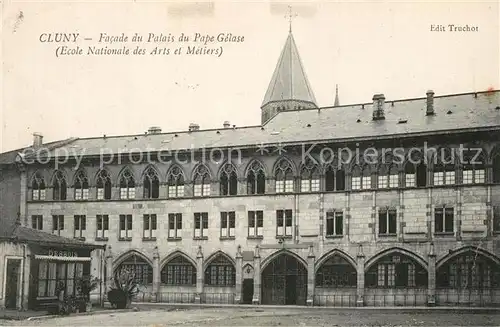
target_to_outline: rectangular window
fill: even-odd
[[[109,216],[107,215],[97,215],[96,218],[96,238],[99,239],[104,239],[104,240],[108,239],[109,227]]]
[[[352,177],[352,190],[359,190],[361,187],[361,177]]]
[[[33,189],[32,192],[32,200],[36,201],[40,200],[41,201],[45,200],[45,189]]]
[[[168,197],[170,198],[179,197],[183,197],[184,195],[184,185],[172,185],[168,186]]]
[[[447,185],[451,185],[455,183],[455,171],[447,171],[445,175],[445,184]]]
[[[134,199],[135,197],[135,187],[121,187],[120,190],[120,199]]]
[[[388,186],[388,176],[384,175],[380,175],[382,176],[378,176],[378,187],[381,188],[387,188]]]
[[[58,295],[56,292],[57,285],[63,286],[62,290],[66,296],[77,295],[78,291],[75,281],[83,277],[83,263],[63,262],[58,262],[41,260],[39,266],[37,279],[38,283],[37,296],[41,298],[48,297],[54,297]]]
[[[327,211],[326,222],[326,236],[342,236],[343,234],[343,212],[341,211],[329,211],[328,213]]]
[[[434,181],[434,185],[439,186],[445,184],[443,183],[444,179],[444,173],[442,172],[435,172],[433,173]]]
[[[43,216],[41,215],[33,215],[32,218],[32,228],[35,229],[39,230],[43,230]]]
[[[207,211],[202,213],[194,213],[195,227],[195,238],[208,238],[208,215]]]
[[[77,238],[84,238],[84,232],[86,229],[86,216],[84,215],[75,215],[74,218],[74,237]]]
[[[500,232],[500,206],[494,206],[493,209],[493,231],[496,232]]]
[[[64,231],[64,216],[62,215],[53,215],[53,220],[52,229],[54,234],[60,235],[60,233],[63,229]]]
[[[371,177],[369,176],[366,176],[362,177],[362,188],[365,189],[370,189],[371,187]]]
[[[100,200],[104,200],[104,188],[97,188],[97,199]]]
[[[405,175],[405,186],[408,187],[415,187],[416,183],[415,184],[416,176],[415,174],[407,173]]]
[[[128,240],[132,238],[132,215],[120,215],[119,217],[120,221],[119,232],[119,239],[122,240]]]
[[[473,175],[474,171],[472,170],[464,170],[462,175],[463,177],[463,184],[472,184],[473,182]]]
[[[396,235],[397,223],[397,211],[394,209],[382,209],[380,210],[379,211],[379,235]]]
[[[389,175],[389,187],[391,188],[395,188],[399,187],[399,175],[397,174],[393,174]]]
[[[210,196],[211,184],[195,184],[194,187],[194,196]]]
[[[89,196],[89,189],[87,188],[81,189],[83,188],[77,188],[79,189],[75,189],[75,200],[88,200]]]
[[[233,211],[229,212],[221,212],[221,232],[220,237],[223,238],[234,238],[235,234],[235,213],[236,212]]]
[[[476,169],[475,172],[474,176],[475,178],[474,182],[477,183],[484,183],[485,181],[485,170],[483,169]]]
[[[144,214],[143,219],[143,238],[146,239],[156,239],[157,225],[157,215],[155,214]]]
[[[454,231],[454,212],[453,208],[435,208],[435,233],[453,233]]]
[[[251,237],[262,237],[263,235],[263,211],[248,211],[248,236]]]
[[[168,238],[173,239],[180,239],[182,234],[182,214],[180,213],[170,213],[168,216]]]
[[[276,211],[277,219],[277,236],[292,236],[292,221],[293,219],[292,210],[288,209],[286,210],[278,210]]]

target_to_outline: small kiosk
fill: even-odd
[[[65,295],[76,295],[76,282],[79,278],[89,275],[91,270],[91,252],[100,249],[104,250],[104,246],[86,243],[75,239],[66,238],[14,224],[10,226],[6,226],[0,222],[0,280],[3,286],[0,290],[0,308],[42,310],[57,305],[58,301],[57,287],[62,287]]]

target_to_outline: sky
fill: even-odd
[[[0,137],[0,152],[31,145],[34,132],[43,134],[45,143],[71,137],[90,137],[106,135],[143,134],[150,126],[160,126],[164,132],[187,130],[189,123],[198,123],[202,129],[222,127],[224,120],[237,126],[260,125],[260,107],[290,26],[286,15],[290,4],[293,12],[292,30],[305,70],[319,106],[333,106],[336,84],[339,84],[340,105],[371,102],[374,94],[383,93],[388,101],[408,98],[425,97],[426,90],[433,89],[436,96],[500,88],[499,43],[499,1],[481,2],[399,2],[379,1],[347,2],[314,1],[293,3],[262,1],[248,3],[220,1],[183,4],[179,2],[106,1],[64,2],[2,1],[2,55]],[[98,42],[101,33],[118,36],[123,33],[131,38],[136,32],[144,36],[143,42],[123,44],[132,49],[138,46],[150,52],[156,44],[144,42],[149,33],[178,36],[182,33],[191,37],[196,33],[216,36],[221,33],[244,37],[244,42],[208,45],[213,48],[223,47],[222,55],[165,55],[93,56],[81,55],[55,57],[56,48],[64,44],[40,42],[41,33],[80,33],[78,42],[65,44],[71,48],[78,46],[86,53],[89,46],[103,47]],[[444,25],[447,30],[448,24],[476,26],[476,32],[431,31],[431,25]],[[185,49],[189,44],[175,43],[159,44],[173,52],[180,45]],[[107,47],[119,47],[123,45],[112,44]]]

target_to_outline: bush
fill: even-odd
[[[131,272],[127,271],[121,271],[116,273],[113,279],[113,283],[109,292],[108,293],[108,300],[113,306],[119,309],[123,309],[128,307],[133,299],[139,292],[139,286],[135,279],[135,274]]]

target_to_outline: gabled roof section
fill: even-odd
[[[280,56],[272,77],[267,91],[265,95],[262,107],[270,102],[288,100],[300,100],[310,102],[316,104],[316,100],[305,73],[292,33],[290,32]]]

